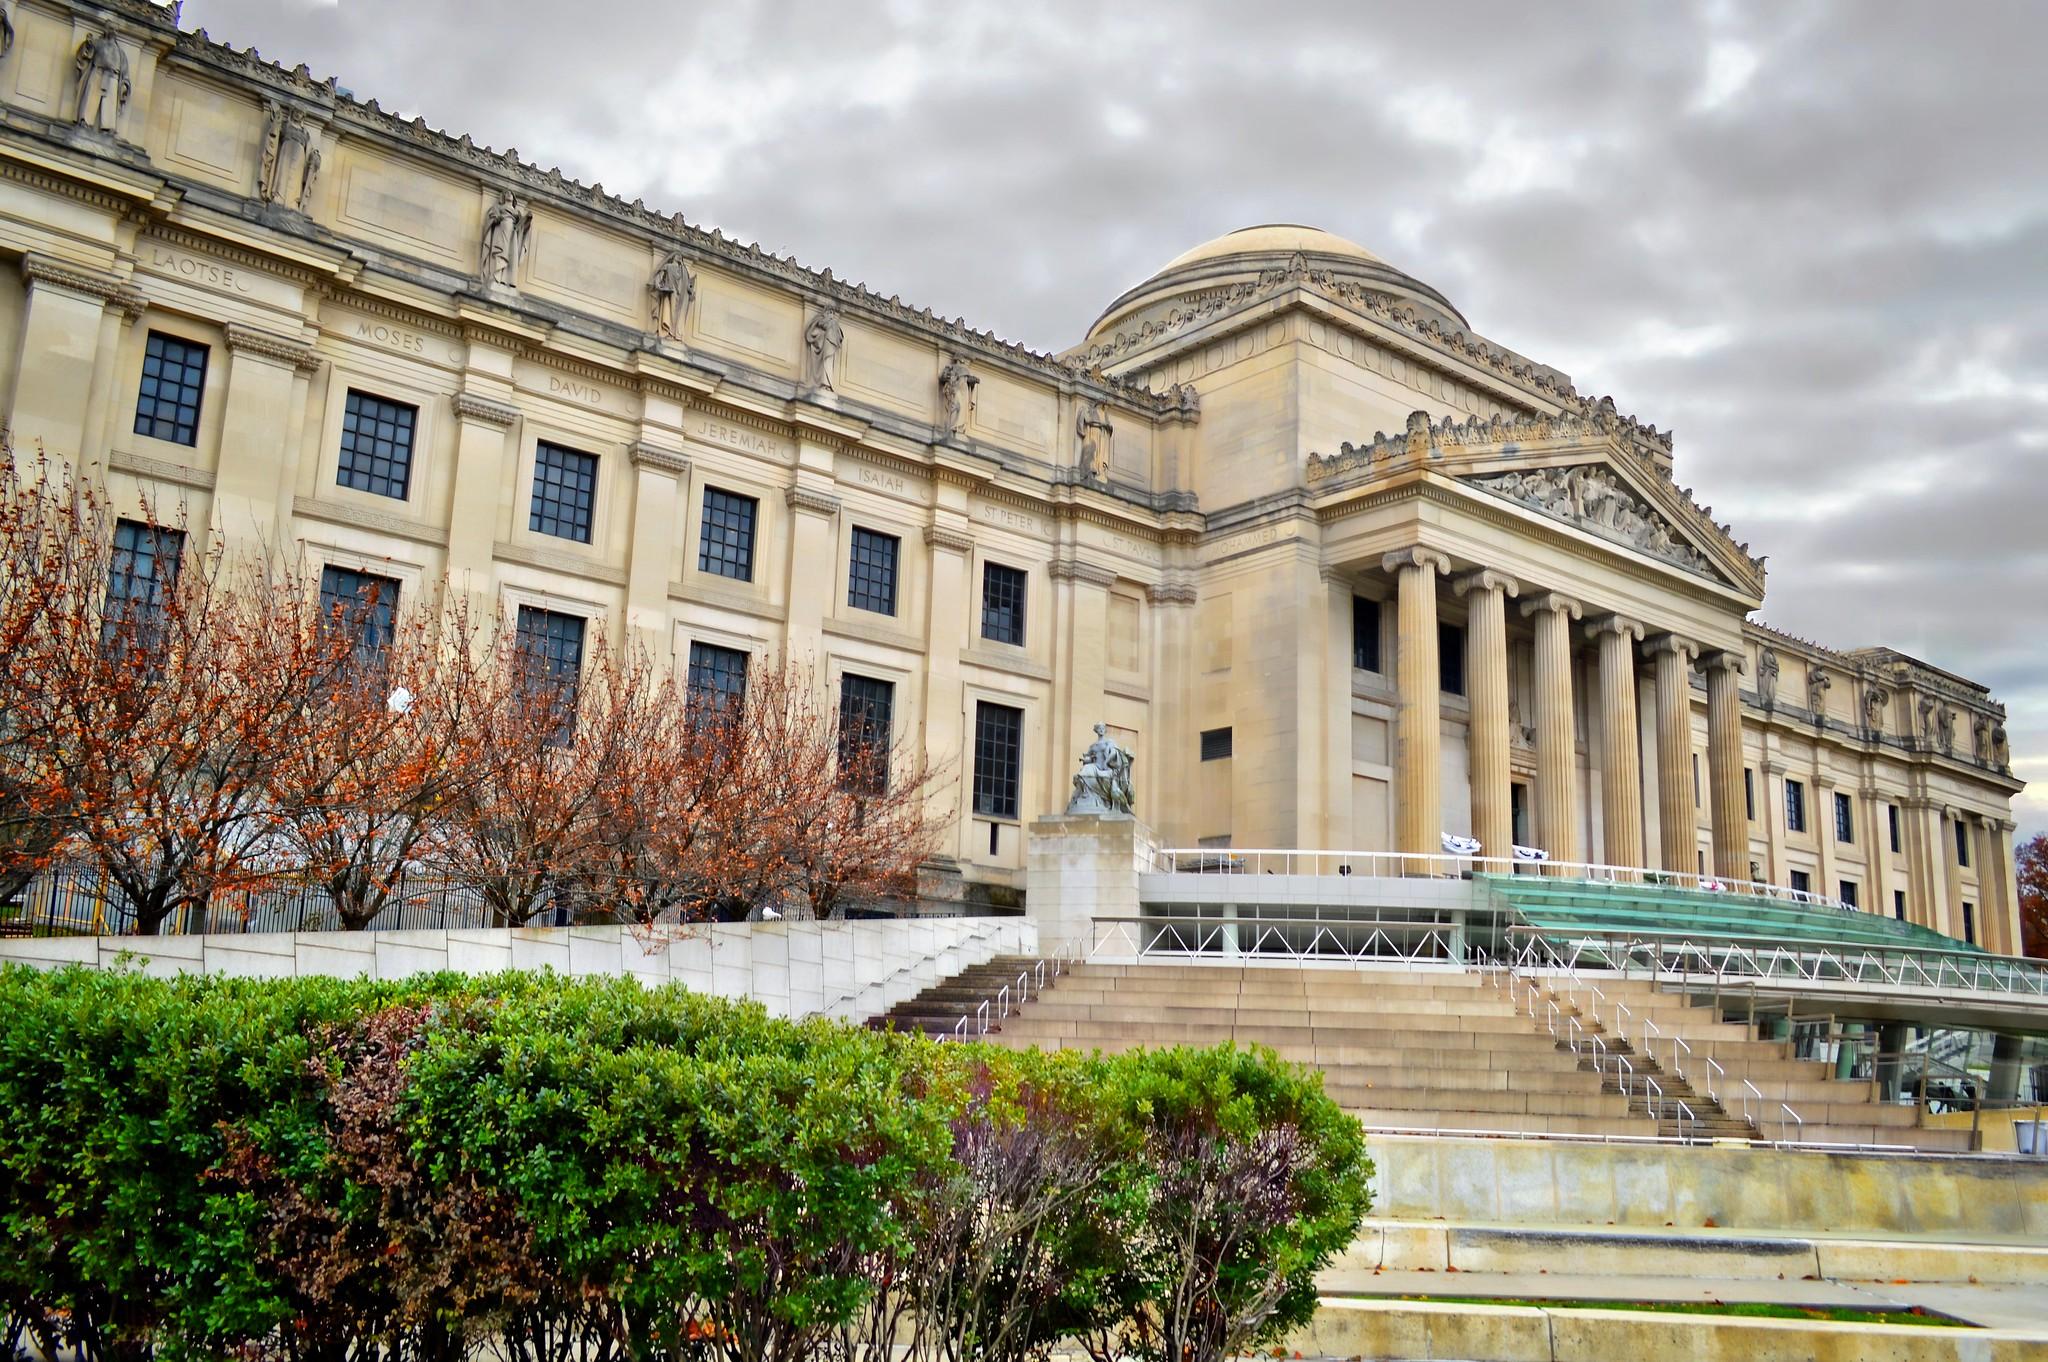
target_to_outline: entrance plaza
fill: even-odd
[[[453,916],[392,931],[223,931],[203,915],[141,938],[26,891],[0,960],[218,974],[371,976],[549,966],[761,999],[770,1009],[1015,1046],[1104,1050],[1234,1040],[1310,1066],[1367,1129],[1378,1170],[1368,1232],[1324,1278],[1328,1298],[1301,1350],[1336,1356],[2040,1357],[2048,1304],[2048,1161],[2040,1161],[2048,972],[2019,951],[2006,711],[1983,686],[1871,640],[1804,641],[1766,626],[1765,558],[1694,499],[1670,434],[1477,333],[1451,299],[1366,248],[1307,225],[1254,225],[1192,248],[1113,301],[1068,351],[1043,354],[384,110],[337,83],[179,27],[176,9],[135,0],[15,0],[0,84],[0,407],[17,461],[36,453],[104,487],[133,533],[171,542],[148,518],[181,507],[181,552],[282,551],[328,589],[401,603],[448,591],[543,634],[572,668],[600,638],[641,646],[693,681],[740,690],[750,669],[803,660],[830,701],[958,779],[933,796],[943,843],[921,872],[915,914],[883,921],[484,928]],[[1944,1310],[1986,1329],[1857,1329],[1862,1326],[1600,1315],[1556,1300],[1697,1300]],[[1069,805],[1076,753],[1124,753],[1129,802]],[[1403,1301],[1455,1291],[1534,1302],[1507,1308]]]

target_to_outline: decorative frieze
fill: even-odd
[[[687,478],[691,468],[690,460],[680,452],[636,440],[628,449],[629,459],[635,468],[645,467],[676,475],[680,478]]]
[[[228,348],[233,352],[250,354],[289,365],[298,370],[310,372],[319,368],[319,358],[313,347],[305,342],[239,324],[230,324],[225,329]]]
[[[971,552],[977,542],[973,536],[956,530],[932,524],[924,529],[925,542],[931,547],[963,553]]]
[[[786,504],[793,510],[804,511],[824,516],[837,516],[842,506],[838,498],[800,486],[793,485],[784,491]]]
[[[1676,534],[1669,521],[1635,493],[1603,464],[1584,464],[1460,479],[1466,483],[1703,576],[1718,577],[1706,557]]]
[[[452,402],[455,413],[460,419],[507,428],[519,420],[520,414],[516,408],[487,400],[465,392],[454,395]]]

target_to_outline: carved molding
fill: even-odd
[[[31,252],[20,261],[21,276],[26,285],[47,284],[98,298],[105,302],[124,302],[128,297],[136,296],[127,279]]]
[[[1740,653],[1726,650],[1719,650],[1705,657],[1702,665],[1706,671],[1732,670],[1739,678],[1747,669],[1746,660]]]
[[[809,512],[825,516],[836,516],[842,507],[839,498],[803,487],[793,485],[785,490],[785,503],[793,510]]]
[[[212,490],[216,485],[213,471],[117,449],[109,452],[107,462],[110,469],[125,472],[133,475],[201,490]]]
[[[1666,633],[1646,642],[1644,652],[1653,657],[1669,652],[1678,654],[1688,666],[1700,655],[1700,648],[1698,644],[1674,634]]]
[[[1147,587],[1146,591],[1148,600],[1155,605],[1177,605],[1192,606],[1198,602],[1198,588],[1192,580],[1180,578],[1170,578]]]
[[[299,371],[309,372],[318,369],[320,360],[312,346],[302,341],[231,322],[225,329],[227,346],[233,352],[250,354],[288,365]]]
[[[453,409],[459,418],[508,429],[519,420],[521,414],[517,408],[494,402],[463,392],[453,395]]]
[[[293,502],[294,515],[338,525],[370,529],[443,548],[447,546],[448,534],[446,529],[369,508],[314,497],[296,496]]]
[[[1644,625],[1619,614],[1611,614],[1586,625],[1585,633],[1589,640],[1596,640],[1607,633],[1618,633],[1638,642],[1645,636]]]
[[[641,441],[636,441],[628,447],[628,455],[633,466],[651,468],[685,478],[690,474],[691,461],[680,452]]]
[[[931,547],[965,553],[969,552],[975,547],[976,541],[971,535],[952,529],[936,525],[926,526],[924,533],[925,542]]]

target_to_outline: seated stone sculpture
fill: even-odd
[[[1131,813],[1133,802],[1131,780],[1132,756],[1108,737],[1105,723],[1094,725],[1095,738],[1080,758],[1081,769],[1073,778],[1073,791],[1066,812],[1070,814],[1088,814]]]

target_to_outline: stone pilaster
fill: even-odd
[[[1696,871],[1697,823],[1692,793],[1693,734],[1690,668],[1697,649],[1688,642],[1668,633],[1648,645],[1655,669],[1658,770],[1657,777],[1661,864],[1667,872],[1692,873]]]
[[[1522,603],[1522,613],[1533,620],[1535,628],[1534,683],[1536,718],[1536,823],[1539,844],[1555,862],[1580,860],[1577,821],[1576,737],[1573,694],[1574,651],[1571,625],[1582,616],[1583,607],[1570,598],[1551,591]]]
[[[936,826],[946,826],[948,809],[959,804],[959,816],[954,821],[956,838],[970,840],[973,828],[971,800],[972,756],[965,751],[963,686],[960,665],[961,641],[975,634],[968,632],[969,575],[973,540],[963,529],[943,521],[925,527],[928,580],[923,710],[924,755],[933,768],[957,773],[952,783],[935,781],[927,802]],[[955,847],[955,854],[971,853],[972,847]]]
[[[1995,881],[1999,906],[1997,949],[2003,954],[2018,955],[2022,947],[2013,837],[2017,824],[2011,819],[1998,819],[1987,824],[1989,855],[1984,873]]]
[[[1736,653],[1720,652],[1707,662],[1710,792],[1714,874],[1721,879],[1748,879],[1748,838],[1742,786],[1744,761],[1739,689],[1743,659]]]
[[[1045,798],[1048,809],[1063,808],[1069,794],[1074,761],[1094,738],[1093,724],[1102,721],[1107,677],[1108,596],[1117,576],[1113,569],[1072,557],[1071,550],[1049,563],[1058,622],[1053,659],[1055,682]]]
[[[212,532],[233,541],[276,544],[278,505],[288,504],[291,486],[296,482],[296,448],[289,433],[306,406],[296,376],[318,368],[312,347],[299,340],[231,323],[226,329],[229,362],[212,508]]]
[[[1461,576],[1453,585],[1468,606],[1466,686],[1471,715],[1469,745],[1472,834],[1481,843],[1483,856],[1512,860],[1512,824],[1507,643],[1505,597],[1520,594],[1516,580],[1488,569]]]
[[[1449,560],[1435,551],[1412,547],[1384,556],[1382,568],[1397,575],[1397,686],[1399,697],[1396,731],[1397,851],[1411,854],[1441,854],[1441,738],[1436,575],[1449,572]]]
[[[1888,802],[1886,795],[1871,781],[1871,772],[1866,768],[1861,785],[1857,792],[1863,814],[1861,835],[1865,838],[1865,877],[1861,907],[1866,911],[1890,917],[1893,912],[1889,865],[1890,861]]]
[[[465,391],[454,396],[452,405],[459,425],[452,501],[455,511],[449,526],[447,569],[451,588],[468,592],[473,602],[485,606],[493,578],[493,550],[500,523],[500,495],[510,434],[521,417],[515,408]]]
[[[657,659],[670,655],[673,647],[667,592],[676,559],[676,547],[683,540],[680,507],[683,490],[687,488],[691,464],[679,451],[642,439],[629,447],[633,493],[632,532],[629,550],[626,619],[628,634]]]
[[[1598,646],[1602,767],[1603,857],[1610,865],[1641,867],[1644,860],[1640,762],[1634,646],[1644,632],[1638,623],[1612,614],[1587,629]]]
[[[800,483],[785,490],[785,501],[790,514],[787,581],[789,596],[785,626],[785,657],[793,666],[815,668],[814,684],[823,688],[829,679],[824,675],[823,621],[832,612],[840,578],[838,524],[841,503],[837,497]]]
[[[39,448],[53,461],[96,458],[92,413],[95,394],[110,378],[115,356],[107,350],[109,309],[139,305],[139,300],[120,278],[32,253],[22,259],[20,269],[26,292],[18,349],[19,369],[3,415],[17,457],[34,458]]]

